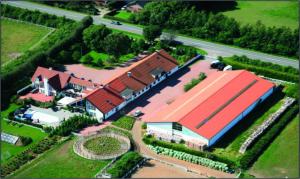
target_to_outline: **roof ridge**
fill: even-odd
[[[161,52],[159,52],[163,50],[164,52],[165,51],[167,53],[165,50],[164,51],[163,49],[159,51],[157,51],[158,55],[159,55],[165,58],[171,62],[177,65],[179,64],[177,63],[173,60],[168,57],[164,56],[166,55],[161,54]]]
[[[205,102],[211,97],[217,93],[226,86],[230,84],[230,82],[238,77],[240,77],[238,76],[245,72],[245,70],[241,70],[241,72],[239,73],[240,74],[230,80],[226,83],[220,88],[212,94],[211,95],[206,98],[208,99],[206,99],[200,104],[194,108],[180,119],[178,122],[180,122],[184,117],[188,115],[196,109],[197,107]],[[228,73],[229,72],[226,72],[222,74]]]

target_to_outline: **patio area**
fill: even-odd
[[[47,96],[41,93],[35,92],[37,93],[28,92],[30,93],[25,94],[27,95],[20,96],[20,99],[30,99],[30,98],[36,101],[43,102],[50,102],[54,100],[54,96]]]

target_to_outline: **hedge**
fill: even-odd
[[[178,151],[184,152],[189,154],[201,157],[210,159],[216,161],[220,162],[225,163],[231,168],[236,168],[236,164],[232,161],[226,158],[223,158],[216,155],[212,153],[203,151],[199,151],[188,148],[181,144],[171,143],[159,140],[157,140],[154,138],[150,136],[144,136],[143,139],[144,143],[148,145],[156,146],[160,146],[166,148],[172,149]]]
[[[249,59],[248,57],[244,56],[238,56],[234,55],[234,56],[227,58],[222,59],[223,62],[229,65],[230,65],[235,69],[244,69],[255,72],[257,74],[272,78],[278,79],[286,81],[297,82],[298,84],[299,80],[299,70],[289,66],[288,67],[275,64],[268,62],[264,62],[259,60]]]
[[[107,170],[107,173],[111,174],[112,178],[120,178],[124,176],[129,170],[133,168],[136,164],[140,162],[143,158],[139,153],[135,152],[129,152],[125,154],[118,160],[117,160],[113,166]]]
[[[39,154],[40,154],[51,148],[57,142],[57,138],[55,137],[51,138],[45,138],[35,145],[24,151],[19,154],[18,154],[6,163],[2,164],[1,169],[1,177],[4,177],[10,174],[15,171],[23,165],[32,160]]]
[[[30,144],[32,142],[32,138],[30,137],[23,136],[19,136],[20,140],[21,140],[22,146],[26,146]]]
[[[259,140],[258,140],[253,144],[251,148],[247,150],[245,154],[241,157],[240,161],[240,165],[242,169],[248,169],[264,151],[269,145],[273,142],[277,135],[279,135],[283,128],[287,125],[290,120],[294,118],[294,116],[298,114],[299,110],[299,106],[297,105],[292,106],[287,112],[283,114],[280,118],[265,134],[261,136]]]
[[[10,5],[2,4],[1,7],[1,14],[2,16],[14,19],[16,19],[33,23],[43,25],[50,27],[55,27],[53,28],[59,27],[67,23],[73,23],[74,21],[70,19],[64,18],[66,17],[60,17],[53,15],[41,12],[36,10],[34,11],[11,6]]]

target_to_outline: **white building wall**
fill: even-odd
[[[87,113],[98,120],[98,122],[103,122],[103,120],[104,114],[100,111],[92,104],[87,100],[86,101],[86,109]]]

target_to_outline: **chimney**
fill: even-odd
[[[132,73],[131,75],[131,72],[127,72],[127,76],[130,77],[131,77]]]

